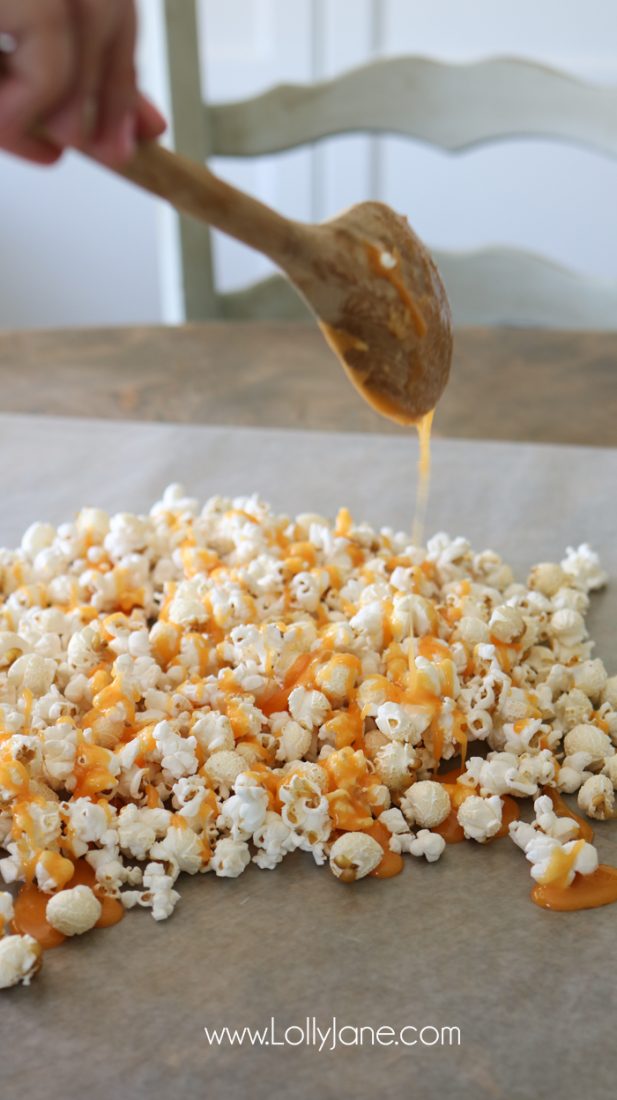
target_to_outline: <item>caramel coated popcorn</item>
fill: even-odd
[[[0,550],[0,875],[20,890],[16,900],[0,894],[0,984],[28,982],[41,962],[35,927],[49,926],[57,937],[80,934],[137,906],[149,908],[156,921],[168,918],[178,902],[180,873],[238,877],[251,862],[270,870],[298,848],[345,881],[397,873],[405,854],[437,862],[449,840],[466,838],[484,844],[509,832],[530,863],[532,878],[541,888],[572,892],[599,873],[597,854],[578,818],[555,809],[559,792],[577,795],[580,810],[600,820],[613,815],[617,782],[617,681],[593,655],[585,624],[590,592],[607,580],[591,547],[569,548],[562,562],[536,565],[523,585],[494,551],[476,552],[465,539],[438,534],[421,549],[406,534],[355,523],[344,508],[333,523],[318,515],[278,516],[258,498],[212,498],[202,508],[174,484],[145,516],[86,508],[68,525],[33,524],[16,551]],[[535,817],[530,825],[516,820],[518,799],[534,799]]]

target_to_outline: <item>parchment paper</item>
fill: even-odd
[[[171,920],[158,926],[146,911],[131,912],[121,925],[50,952],[33,986],[4,993],[0,1021],[0,1093],[25,1100],[132,1098],[315,1098],[436,1097],[535,1100],[614,1097],[617,1062],[615,1034],[615,952],[617,907],[572,914],[550,914],[530,904],[530,871],[521,853],[506,839],[485,848],[469,843],[449,848],[437,866],[409,860],[404,874],[388,882],[368,880],[347,888],[299,852],[272,873],[251,868],[233,882],[207,875],[181,879],[182,900]],[[87,503],[112,509],[145,510],[170,480],[182,480],[192,494],[259,492],[281,510],[331,512],[345,502],[357,518],[409,529],[413,507],[417,450],[415,441],[385,437],[121,424],[0,416],[0,545],[13,545],[34,518],[61,522]],[[478,548],[494,547],[524,575],[531,563],[561,556],[566,546],[588,540],[600,552],[613,586],[595,597],[590,627],[610,671],[616,672],[617,546],[615,523],[616,451],[436,441],[427,529],[467,535]],[[313,1047],[210,1047],[203,1027],[266,1027],[274,1016],[276,1035],[313,1017],[325,1029],[334,1015],[341,1026],[460,1026],[461,1047],[351,1047],[319,1052]],[[617,863],[617,823],[596,830],[602,860]]]

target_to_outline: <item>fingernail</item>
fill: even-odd
[[[159,108],[154,107],[155,116],[155,121],[162,131],[167,129],[167,120],[163,114],[157,109]]]
[[[136,135],[137,129],[136,118],[133,112],[125,116],[120,126],[118,136],[118,150],[123,159],[129,159],[134,153],[136,149],[137,139]]]

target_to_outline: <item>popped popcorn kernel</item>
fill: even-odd
[[[446,842],[442,836],[427,829],[421,829],[411,841],[409,845],[409,849],[410,854],[418,858],[423,856],[429,863],[437,862],[445,850]]]
[[[42,948],[30,935],[8,935],[0,940],[0,989],[5,989],[19,984],[28,985],[41,966],[42,962]]]
[[[579,753],[585,753],[589,755],[589,764],[599,763],[605,756],[614,752],[609,736],[594,725],[584,723],[576,726],[566,734],[563,744],[566,757]]]
[[[72,888],[62,890],[52,896],[47,904],[46,912],[47,918],[52,927],[67,936],[80,935],[93,928],[101,916],[102,906],[90,887],[83,885],[78,885]]]
[[[443,784],[427,780],[415,782],[410,786],[401,802],[401,806],[410,824],[417,824],[424,828],[429,829],[441,824],[451,811],[451,804],[449,795]]]
[[[330,867],[334,875],[344,882],[352,882],[366,876],[378,866],[383,857],[383,851],[380,844],[372,837],[362,832],[345,832],[333,843],[330,853]]]
[[[495,835],[501,826],[502,818],[502,802],[499,796],[494,795],[487,798],[472,796],[464,800],[458,810],[457,816],[459,824],[463,828],[466,838],[475,840],[479,843],[483,843]]]
[[[615,806],[615,795],[612,782],[607,775],[595,775],[587,779],[579,789],[577,797],[578,805],[589,817],[600,820],[605,820],[614,816]]]

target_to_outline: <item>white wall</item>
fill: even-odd
[[[354,200],[377,196],[408,213],[415,228],[431,245],[464,249],[495,242],[536,249],[583,272],[617,278],[617,165],[599,155],[546,142],[517,141],[452,157],[397,138],[353,137],[326,142],[316,149],[248,162],[218,161],[217,170],[293,216],[310,219],[328,216]],[[517,54],[556,64],[593,80],[617,83],[617,3],[607,0],[356,0],[200,0],[201,38],[205,61],[204,84],[211,99],[226,99],[249,95],[281,80],[308,80],[332,74],[372,56],[415,52],[458,61],[496,54]],[[3,156],[0,160],[0,197],[3,223],[0,250],[0,326],[18,326],[153,322],[179,318],[173,224],[166,210],[108,174],[71,156],[53,171],[31,168]],[[166,102],[158,0],[140,0],[144,23],[140,56],[143,81],[159,102]],[[268,270],[265,261],[231,241],[216,239],[219,280],[224,288],[243,284]]]

